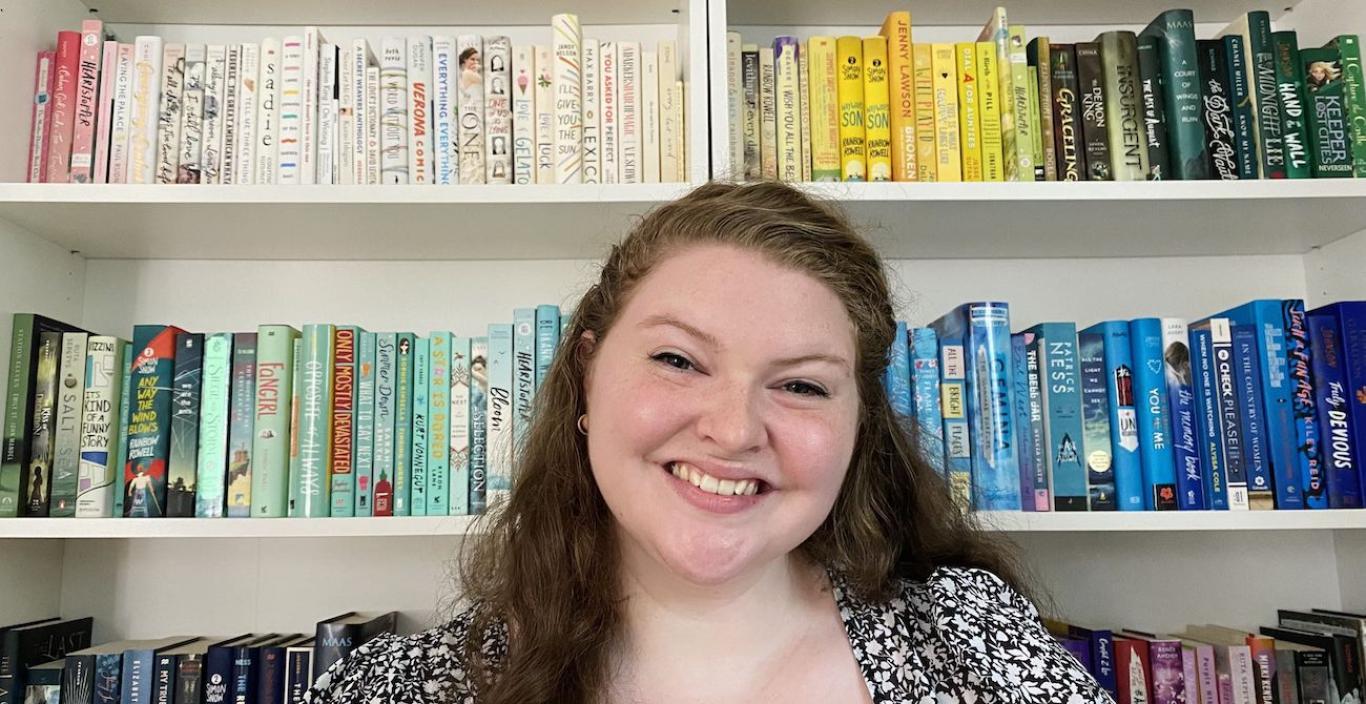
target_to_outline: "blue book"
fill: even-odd
[[[941,477],[945,476],[946,459],[944,455],[943,418],[940,405],[941,387],[938,340],[934,330],[917,326],[909,331],[913,398],[913,414],[920,429],[919,438],[922,454],[939,472]]]
[[[963,511],[971,509],[972,485],[972,448],[967,411],[967,388],[963,338],[958,336],[945,336],[936,332],[939,342],[941,379],[941,408],[944,446],[944,474],[955,502]]]
[[[470,454],[469,505],[471,514],[482,514],[486,508],[487,492],[487,425],[488,359],[489,351],[488,338],[481,336],[470,339]]]
[[[1292,400],[1292,387],[1289,373],[1287,329],[1291,306],[1279,299],[1259,299],[1218,314],[1229,319],[1235,329],[1244,327],[1252,331],[1259,372],[1256,380],[1261,398],[1257,425],[1261,432],[1261,464],[1249,465],[1253,507],[1257,508],[1266,497],[1261,491],[1272,492],[1274,506],[1279,509],[1304,509],[1299,453],[1299,443]],[[1266,485],[1257,484],[1258,478],[1264,476]],[[1249,451],[1259,449],[1248,444]]]
[[[1124,511],[1145,511],[1145,494],[1134,391],[1134,380],[1129,325],[1128,321],[1104,321],[1089,328],[1083,332],[1100,332],[1105,336],[1104,347],[1107,399],[1110,420],[1111,442],[1110,449],[1113,462],[1117,509]]]
[[[1063,322],[1037,324],[1027,330],[1035,335],[1034,345],[1044,381],[1043,410],[1045,421],[1045,442],[1055,511],[1086,511],[1088,504],[1086,468],[1083,463],[1084,449],[1080,384],[1078,369],[1076,324]]]
[[[1017,426],[1020,432],[1028,434],[1033,466],[1026,501],[1032,501],[1035,511],[1044,512],[1053,510],[1052,494],[1046,443],[1042,371],[1038,348],[1034,345],[1035,333],[1025,331],[1018,334],[1024,348],[1025,362],[1025,381],[1028,424]]]
[[[513,457],[517,456],[531,425],[535,389],[536,359],[538,345],[536,313],[535,308],[516,308],[513,317],[513,424]]]
[[[379,516],[393,515],[392,487],[395,480],[396,389],[398,348],[398,338],[396,333],[376,333],[376,344],[374,420],[373,480],[374,484],[373,515]],[[387,487],[389,492],[381,496],[380,487]]]
[[[1266,435],[1262,416],[1263,402],[1259,380],[1261,370],[1258,358],[1255,329],[1242,325],[1232,324],[1233,349],[1236,371],[1237,392],[1243,441],[1243,453],[1247,476],[1250,508],[1257,510],[1270,510],[1276,508],[1272,488]]]
[[[281,636],[277,634],[270,634],[250,641],[240,642],[231,648],[233,660],[229,704],[257,704],[259,691],[260,657],[262,648],[276,643],[282,640],[293,640],[299,636]]]
[[[1020,510],[1020,478],[1014,446],[1013,412],[1010,398],[1012,390],[1008,304],[1000,302],[976,302],[962,305],[930,325],[943,339],[963,339],[969,431],[972,444],[972,499],[977,510]]]
[[[539,391],[549,371],[560,342],[561,318],[561,313],[557,305],[550,304],[542,304],[537,306],[535,310],[536,330],[536,356],[535,389]]]
[[[1172,437],[1163,352],[1162,323],[1158,318],[1141,318],[1130,322],[1130,341],[1133,360],[1140,452],[1143,468],[1145,510],[1176,510],[1178,506],[1176,495],[1175,456],[1171,441]]]
[[[151,704],[156,685],[155,670],[157,654],[163,651],[170,650],[194,642],[198,638],[172,638],[162,640],[154,645],[149,643],[149,647],[136,647],[125,650],[122,656],[121,673],[120,704]]]
[[[1094,326],[1078,333],[1078,357],[1084,441],[1088,491],[1088,506],[1091,511],[1117,511],[1116,484],[1112,459],[1112,439],[1105,354],[1106,337],[1104,331]]]
[[[897,321],[893,341],[888,352],[888,362],[884,375],[884,387],[893,412],[904,419],[910,419],[914,413],[910,385],[910,356],[906,321]]]
[[[1336,309],[1339,325],[1342,355],[1349,393],[1347,399],[1352,418],[1353,442],[1356,449],[1355,460],[1360,471],[1366,466],[1366,455],[1361,448],[1366,448],[1366,300],[1331,304],[1328,308]],[[1366,479],[1361,482],[1366,488]]]
[[[1287,360],[1291,391],[1291,402],[1296,431],[1297,450],[1296,457],[1298,474],[1306,508],[1321,509],[1328,507],[1328,497],[1323,458],[1321,428],[1317,419],[1316,386],[1312,366],[1312,351],[1306,311],[1302,299],[1285,300],[1286,322]]]
[[[450,492],[449,481],[450,463],[449,459],[451,423],[451,381],[450,376],[451,358],[450,351],[452,335],[449,331],[433,331],[429,337],[430,372],[428,383],[428,444],[424,515],[435,516],[449,515],[448,501]]]
[[[373,515],[373,480],[375,437],[376,353],[376,333],[362,331],[359,336],[356,372],[356,403],[354,411],[353,458],[353,472],[355,476],[354,515],[360,517]]]
[[[514,455],[514,398],[515,366],[513,357],[515,347],[513,326],[509,324],[490,324],[488,328],[488,358],[487,435],[486,460],[487,502],[491,505],[497,500],[505,500],[511,489]]]
[[[1200,450],[1200,435],[1195,403],[1188,326],[1183,319],[1162,318],[1162,326],[1166,384],[1176,470],[1178,510],[1202,510],[1206,508],[1204,478]]]
[[[1117,676],[1114,652],[1114,640],[1112,632],[1108,630],[1093,630],[1075,626],[1069,626],[1068,631],[1070,636],[1086,640],[1090,645],[1091,654],[1092,674],[1100,686],[1113,696],[1117,696]]]
[[[1241,420],[1242,410],[1238,400],[1236,359],[1233,350],[1231,325],[1229,319],[1220,317],[1208,320],[1214,379],[1214,386],[1223,452],[1225,484],[1229,510],[1246,510],[1250,509],[1244,443]]]
[[[1025,511],[1048,511],[1045,489],[1043,507],[1036,500],[1034,480],[1039,463],[1036,459],[1036,450],[1030,419],[1030,379],[1026,341],[1027,333],[1016,333],[1011,336],[1012,394],[1012,410],[1017,442],[1016,448],[1021,490],[1021,508]]]
[[[1211,332],[1209,328],[1191,327],[1189,334],[1197,420],[1200,430],[1200,450],[1202,474],[1206,507],[1217,510],[1228,510],[1228,506],[1223,442]]]
[[[451,410],[450,445],[449,457],[450,467],[450,488],[449,507],[451,515],[467,515],[471,514],[469,502],[470,481],[471,379],[471,339],[467,337],[453,336],[451,342],[451,394],[450,398]]]
[[[394,425],[393,448],[394,473],[392,483],[392,516],[410,516],[410,501],[412,458],[414,379],[415,370],[414,357],[417,338],[413,333],[396,333],[397,350],[395,378]]]
[[[1351,411],[1352,399],[1348,381],[1341,328],[1337,310],[1330,305],[1310,312],[1307,316],[1309,336],[1312,345],[1311,362],[1313,367],[1315,400],[1322,437],[1328,501],[1329,508],[1362,508],[1361,459],[1356,432],[1356,423]]]
[[[429,382],[431,374],[430,343],[429,338],[416,338],[413,345],[412,410],[410,449],[411,466],[408,476],[408,516],[422,516],[426,514],[426,498],[429,443]]]

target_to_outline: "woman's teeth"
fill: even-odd
[[[718,479],[686,463],[676,462],[670,464],[670,471],[675,477],[691,483],[702,491],[723,496],[751,496],[757,493],[759,486],[759,480],[755,479],[736,480],[726,479]]]

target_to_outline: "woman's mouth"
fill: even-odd
[[[664,466],[675,477],[692,485],[703,492],[720,496],[753,496],[764,492],[767,487],[763,481],[757,478],[739,479],[722,479],[712,476],[685,462],[670,462]]]

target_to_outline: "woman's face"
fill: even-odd
[[[855,346],[853,325],[836,295],[817,279],[776,265],[759,254],[728,246],[708,245],[689,248],[660,262],[639,284],[606,337],[598,343],[587,381],[589,453],[594,476],[629,549],[666,567],[671,573],[696,584],[718,584],[782,557],[807,539],[829,514],[851,460],[860,403],[854,375]]]
[[[468,56],[463,63],[463,69],[472,71],[478,69],[480,60],[478,52],[474,52]]]

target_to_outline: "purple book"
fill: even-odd
[[[1076,658],[1078,662],[1082,664],[1086,671],[1094,676],[1092,669],[1090,649],[1090,644],[1088,640],[1082,638],[1066,637],[1059,640],[1064,648]]]
[[[1150,660],[1153,700],[1153,704],[1177,704],[1186,702],[1185,667],[1183,661],[1181,641],[1177,640],[1157,638],[1150,641]]]

